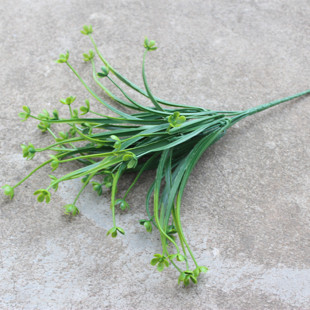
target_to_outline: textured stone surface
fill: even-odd
[[[183,288],[177,286],[175,271],[171,269],[159,274],[149,263],[152,255],[160,250],[158,234],[146,235],[137,221],[145,217],[144,196],[154,174],[146,173],[129,199],[131,212],[117,214],[117,219],[126,232],[124,237],[113,240],[104,236],[111,223],[108,194],[98,199],[89,188],[79,202],[83,215],[69,221],[63,214],[62,206],[69,202],[80,186],[80,181],[63,184],[49,205],[39,205],[31,193],[46,184],[49,168],[39,172],[17,190],[13,201],[0,196],[0,309],[305,309],[310,309],[310,164],[310,97],[290,102],[247,119],[237,125],[202,157],[190,178],[183,201],[183,226],[198,260],[210,268],[209,274],[200,278],[198,286]],[[66,67],[53,62],[63,51],[70,50],[72,61],[81,74],[90,80],[90,66],[83,63],[81,53],[91,48],[87,38],[79,33],[82,25],[92,23],[101,50],[111,63],[124,74],[141,85],[142,42],[145,35],[156,40],[160,48],[148,60],[147,69],[151,87],[157,95],[174,101],[216,109],[239,110],[309,89],[310,1],[162,1],[28,0],[13,1],[2,0],[0,8],[1,96],[0,148],[1,164],[0,184],[13,184],[44,159],[43,153],[32,161],[22,160],[20,143],[33,142],[36,146],[48,145],[51,139],[37,130],[34,120],[22,124],[16,116],[23,104],[29,105],[34,112],[57,107],[64,111],[58,102],[59,98],[76,95],[80,104],[89,96]],[[121,191],[129,184],[128,178],[121,183]]]

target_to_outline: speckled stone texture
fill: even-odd
[[[49,168],[42,170],[17,189],[14,201],[0,195],[0,309],[274,309],[310,309],[310,146],[310,99],[309,95],[256,115],[239,123],[205,153],[192,173],[184,196],[182,214],[184,229],[199,262],[208,266],[210,271],[199,279],[199,285],[186,288],[177,285],[177,273],[171,268],[159,274],[149,263],[153,254],[160,251],[160,240],[157,232],[148,235],[138,223],[138,219],[145,218],[144,197],[154,175],[151,171],[145,174],[129,198],[130,212],[117,214],[117,220],[126,231],[125,237],[114,239],[104,236],[111,225],[108,191],[100,199],[88,188],[78,204],[82,215],[71,220],[64,216],[62,206],[71,201],[81,184],[79,180],[62,185],[50,204],[38,204],[32,193],[48,184]],[[36,146],[49,145],[51,138],[37,129],[35,121],[20,122],[17,115],[23,104],[29,105],[33,111],[60,109],[61,113],[67,113],[58,100],[71,95],[77,95],[76,105],[81,106],[88,95],[67,67],[53,62],[59,55],[69,49],[71,61],[85,79],[91,81],[91,67],[82,61],[81,54],[91,47],[87,37],[80,35],[81,26],[92,23],[101,52],[121,72],[141,86],[142,43],[145,35],[158,42],[159,49],[148,58],[147,73],[151,88],[156,95],[174,101],[219,110],[240,110],[309,89],[310,4],[307,0],[281,1],[180,0],[176,1],[70,0],[1,0],[0,9],[1,99],[1,167],[0,184],[14,184],[48,156],[43,154],[28,162],[22,158],[20,143],[32,142]],[[124,192],[133,175],[121,181],[120,193]]]

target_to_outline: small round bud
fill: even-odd
[[[75,216],[78,214],[79,214],[79,209],[73,204],[68,204],[64,206],[65,212],[65,214]]]
[[[10,199],[13,199],[14,195],[14,188],[12,186],[8,185],[6,185],[2,186],[2,187],[4,191],[4,194],[10,197]]]

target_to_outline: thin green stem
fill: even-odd
[[[176,208],[176,217],[179,224],[179,232],[183,240],[190,255],[196,267],[198,267],[199,266],[188,244],[185,237],[182,229],[180,216],[181,196],[180,194],[177,195]]]
[[[92,60],[91,60],[93,71],[93,78],[98,86],[113,100],[124,106],[134,109],[136,109],[137,108],[133,105],[129,103],[122,100],[116,96],[103,85],[99,80],[97,76],[97,74],[94,61]]]
[[[127,119],[138,119],[134,117],[133,117],[130,115],[117,109],[113,107],[102,99],[93,91],[89,88],[89,87],[77,72],[70,64],[71,63],[67,62],[66,63],[68,66],[77,77],[89,93],[98,101],[112,111],[117,114]]]
[[[155,153],[148,159],[139,171],[137,175],[132,183],[127,190],[123,197],[123,199],[126,199],[127,196],[138,180],[142,174],[151,164],[155,158],[159,156],[159,154],[157,153]]]
[[[310,90],[306,90],[306,91],[301,92],[294,95],[277,100],[269,102],[270,103],[263,104],[253,108],[246,110],[247,115],[252,115],[254,114],[270,108],[282,103],[286,102],[299,97],[310,94]]]
[[[171,263],[181,274],[182,270],[172,261],[174,260],[170,260]]]
[[[116,227],[115,210],[115,197],[117,188],[117,184],[122,172],[123,168],[121,166],[117,171],[115,175],[113,175],[113,180],[111,194],[111,204],[112,214],[113,222],[113,226]]]
[[[50,128],[47,128],[48,132],[52,135],[54,139],[57,139],[57,137],[54,133]]]
[[[88,184],[91,179],[92,179],[95,174],[96,173],[92,173],[86,180],[78,193],[73,203],[73,205],[75,205],[79,197],[85,188]]]
[[[173,243],[176,248],[178,253],[180,252],[179,248],[175,241],[168,235],[166,233],[162,228],[162,227],[159,220],[159,215],[158,196],[155,192],[154,194],[154,214],[156,225],[160,232],[162,236],[163,236],[168,239],[171,243]],[[163,242],[163,246],[165,243],[167,242]]]
[[[161,111],[159,111],[153,108],[149,108],[143,105],[138,103],[135,101],[130,97],[127,94],[112,78],[108,76],[108,78],[122,93],[130,102],[137,106],[138,109],[141,110],[149,112],[153,114],[163,115],[166,116],[171,114],[171,112]]]
[[[107,117],[107,116],[100,113],[95,112],[91,110],[89,110],[89,114],[90,113],[97,115],[101,117]]]
[[[150,90],[146,79],[145,70],[145,60],[148,50],[145,50],[143,57],[142,70],[142,75],[145,88],[148,95],[148,96],[154,105],[156,109],[160,111],[164,111],[162,107],[159,104],[155,98],[152,94]]]
[[[99,51],[97,46],[91,34],[88,35],[93,45],[98,56],[108,69],[121,81],[125,84],[144,96],[148,98],[149,98],[148,93],[143,90],[135,84],[130,81],[119,73],[116,69],[112,67]],[[167,106],[191,108],[195,109],[198,111],[206,111],[204,108],[196,107],[185,105],[168,102],[168,101],[155,97],[156,100],[162,104],[163,104]]]
[[[178,234],[181,245],[183,252],[185,258],[186,264],[187,269],[189,269],[189,265],[186,252],[186,249],[184,245],[184,242],[182,234],[179,232],[181,228],[180,229],[181,224],[176,216],[175,211],[175,207],[173,206],[172,210],[172,214],[175,225],[178,232]]]
[[[23,179],[13,186],[13,188],[15,188],[19,186],[21,184],[26,180],[38,170],[44,166],[52,162],[53,160],[54,159],[50,159],[46,161],[37,167],[33,170],[25,177]]]
[[[68,139],[54,143],[46,147],[42,148],[35,149],[37,150],[35,151],[40,152],[48,150],[58,145],[66,144],[66,143],[70,144],[70,142],[75,142],[82,141],[85,139],[77,138],[71,138],[69,139]],[[57,140],[57,135],[56,138]]]

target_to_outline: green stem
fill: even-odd
[[[179,194],[177,195],[176,208],[176,216],[177,220],[180,225],[179,226],[179,232],[183,240],[190,255],[196,267],[198,267],[199,266],[188,244],[185,237],[182,229],[180,216],[181,196],[183,196]]]
[[[155,153],[148,159],[139,171],[137,175],[132,183],[127,190],[124,196],[123,195],[123,199],[126,199],[127,196],[130,191],[134,186],[142,174],[151,164],[156,157],[158,157],[159,154],[157,153]]]
[[[52,135],[54,139],[57,139],[57,137],[50,128],[47,128],[48,132]]]
[[[184,245],[184,241],[182,236],[180,232],[179,233],[181,224],[177,218],[175,212],[175,207],[173,207],[172,212],[173,219],[177,229],[179,238],[184,255],[186,263],[187,270],[188,268],[189,270],[189,265],[187,257],[186,250]]]
[[[301,92],[288,97],[287,97],[266,103],[244,111],[239,113],[240,114],[232,118],[231,126],[235,124],[237,122],[246,117],[260,112],[275,106],[282,103],[295,99],[302,96],[310,94],[310,90],[306,90],[306,91]]]
[[[38,170],[44,166],[48,164],[54,160],[52,159],[50,159],[48,160],[37,167],[24,178],[12,187],[14,188],[18,187],[21,184],[26,180],[33,174]]]
[[[93,45],[98,56],[108,69],[121,81],[125,84],[144,96],[148,98],[149,98],[148,94],[143,90],[123,76],[116,70],[112,67],[102,55],[98,49],[98,48],[91,34],[89,34],[89,37]],[[185,105],[168,102],[168,101],[155,97],[156,100],[162,104],[166,105],[167,106],[179,107],[192,108],[196,109],[198,111],[205,111],[205,109],[203,108],[196,107]]]
[[[99,97],[96,93],[92,91],[89,87],[77,72],[70,64],[71,63],[67,62],[66,63],[68,66],[77,77],[90,94],[98,101],[112,111],[117,114],[123,117],[130,119],[136,119],[136,118],[113,107]]]
[[[154,194],[154,215],[157,226],[161,234],[161,236],[163,236],[168,239],[171,243],[173,243],[176,248],[178,253],[180,253],[179,247],[178,246],[172,238],[168,235],[166,233],[162,228],[159,219],[159,215],[158,213],[159,211],[158,196],[155,192]],[[163,247],[165,243],[166,242],[163,242]]]
[[[159,111],[153,108],[149,108],[140,104],[135,101],[130,97],[127,94],[113,79],[108,76],[108,78],[122,93],[130,102],[137,106],[138,109],[141,110],[153,113],[153,114],[157,114],[166,116],[171,114],[171,112],[161,111]]]
[[[124,152],[127,152],[125,151],[120,151],[116,152],[114,151],[112,152],[102,153],[86,155],[76,157],[63,160],[60,161],[60,163],[62,163],[76,160],[80,159],[84,159],[100,157],[105,157],[119,155]]]
[[[182,270],[171,260],[170,261],[171,263],[181,274]]]
[[[247,110],[244,112],[246,112],[248,116],[262,111],[270,108],[277,105],[291,100],[305,95],[310,94],[310,90],[306,90],[306,91],[301,92],[294,95],[277,100],[264,104],[258,106]]]
[[[156,100],[154,96],[152,94],[150,90],[146,79],[145,70],[145,60],[148,50],[145,50],[143,57],[142,70],[142,75],[145,88],[149,98],[152,102],[156,108],[156,109],[160,111],[164,111],[163,109]]]
[[[112,214],[113,222],[113,226],[116,227],[115,212],[115,197],[117,188],[117,184],[122,172],[123,168],[122,166],[116,171],[118,172],[114,175],[113,176],[113,180],[111,194],[111,204]]]
[[[122,100],[109,91],[99,80],[97,76],[97,74],[94,62],[95,61],[91,60],[93,71],[93,78],[99,87],[113,100],[124,106],[128,107],[129,108],[135,109],[137,108],[133,105]]]
[[[55,143],[48,146],[44,148],[40,148],[36,149],[37,152],[41,152],[47,150],[48,150],[58,145],[66,144],[66,143],[70,144],[70,142],[75,142],[82,141],[85,139],[77,138],[71,138],[69,139],[68,139],[61,141]],[[57,135],[56,138],[57,140]]]
[[[100,113],[95,112],[91,110],[89,110],[89,114],[90,113],[97,115],[101,117],[107,117],[107,116]]]
[[[90,175],[86,180],[78,193],[73,203],[73,205],[75,205],[79,197],[85,188],[88,184],[91,179],[92,179],[95,174],[96,173],[94,173]]]
[[[171,243],[173,243],[176,248],[178,253],[180,253],[179,247],[178,246],[174,240],[164,231],[161,225],[159,218],[159,196],[160,188],[162,177],[163,169],[170,151],[165,150],[162,154],[161,157],[157,170],[156,179],[155,178],[154,197],[154,216],[157,228],[159,229],[162,241],[163,249],[165,249],[166,245],[166,241],[164,240],[163,242],[163,238],[167,238]]]
[[[75,125],[74,123],[73,126],[78,134],[86,140],[90,141],[91,142],[99,143],[103,143],[104,141],[97,139],[99,140],[90,137],[84,134],[79,130],[78,129]]]

